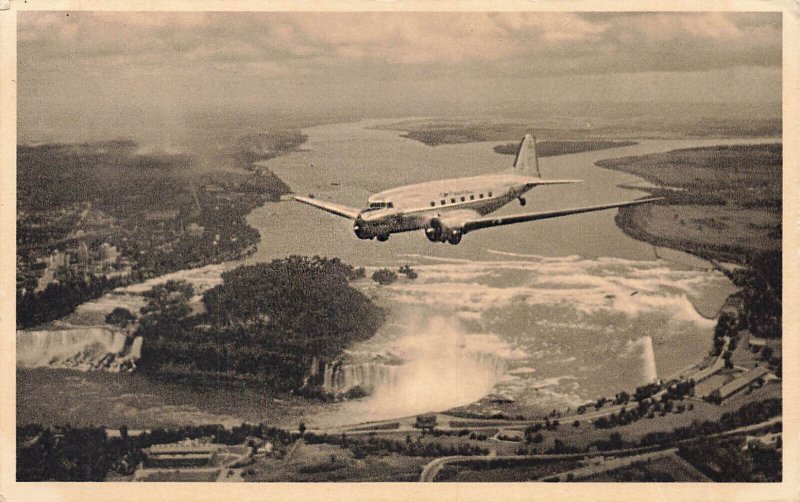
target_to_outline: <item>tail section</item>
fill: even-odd
[[[534,176],[541,177],[536,149],[536,138],[530,134],[526,134],[522,140],[519,147],[514,164],[514,169],[516,173]]]

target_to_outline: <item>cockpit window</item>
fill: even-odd
[[[364,210],[367,211],[371,211],[388,208],[393,208],[393,203],[391,202],[372,202],[368,204],[370,205]]]

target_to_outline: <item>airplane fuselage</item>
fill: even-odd
[[[388,190],[375,194],[368,199],[368,207],[359,213],[354,225],[354,233],[361,239],[373,239],[386,240],[389,234],[430,228],[431,222],[441,218],[451,218],[484,216],[518,198],[524,204],[523,195],[539,182],[539,178],[517,174],[497,174],[441,180],[409,185]]]
[[[367,208],[361,210],[334,202],[318,200],[312,194],[307,197],[295,195],[294,200],[354,221],[353,231],[358,238],[385,241],[393,233],[423,229],[426,237],[432,242],[458,244],[464,234],[482,229],[655,202],[659,197],[573,208],[505,215],[486,216],[517,198],[525,206],[523,195],[536,186],[577,183],[582,180],[566,179],[543,179],[540,174],[535,139],[531,134],[526,134],[520,144],[513,166],[513,172],[508,174],[494,174],[432,181],[399,187],[378,193],[369,198]]]

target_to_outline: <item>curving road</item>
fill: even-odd
[[[454,456],[437,458],[426,465],[420,476],[420,482],[433,482],[443,467],[451,463],[462,461],[467,461],[508,460],[512,461],[533,460],[545,461],[571,460],[602,456],[607,457],[634,456],[618,464],[609,464],[609,468],[616,468],[634,462],[645,459],[649,456],[666,454],[672,450],[676,450],[675,445],[670,446],[659,446],[643,447],[597,452],[573,454],[562,454],[495,456],[491,455],[483,456]],[[782,420],[782,416],[777,416],[763,422],[707,436],[709,438],[733,436],[755,431],[774,425]],[[677,444],[683,444],[697,440],[697,438],[691,438],[677,442]],[[567,472],[546,477],[560,478],[563,474],[565,480]],[[592,466],[591,474],[599,472],[596,466]]]

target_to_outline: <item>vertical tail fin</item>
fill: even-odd
[[[521,174],[533,175],[541,177],[536,149],[536,138],[530,134],[526,134],[522,140],[519,147],[514,164],[515,171]]]

